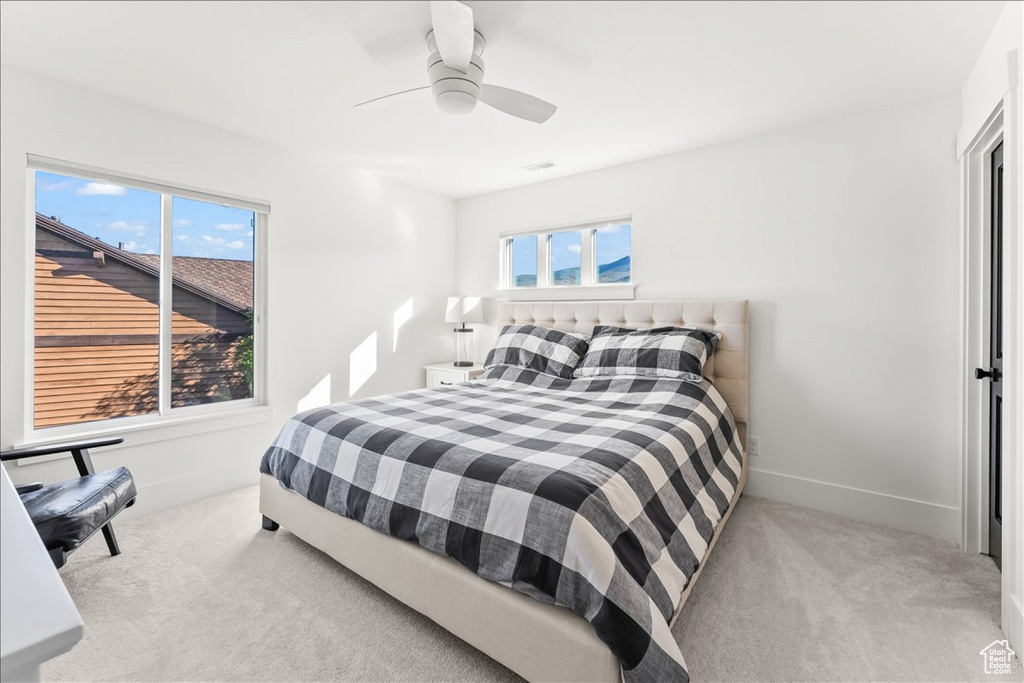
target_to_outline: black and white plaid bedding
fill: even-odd
[[[723,398],[710,383],[661,378],[623,377],[565,380],[520,367],[498,366],[474,382],[360,400],[302,412],[289,420],[263,458],[260,470],[319,505],[381,531],[451,557],[484,578],[504,584],[544,602],[562,604],[589,621],[621,662],[625,681],[688,681],[685,664],[667,623],[730,503],[742,468],[734,422]]]
[[[640,330],[610,326],[596,326],[587,352],[572,374],[574,378],[614,375],[654,376],[674,378],[697,382],[703,379],[704,366],[714,353],[720,338],[718,332],[678,327],[663,327]]]
[[[573,371],[587,350],[589,337],[583,334],[563,331],[530,324],[505,325],[486,358],[483,366],[487,369],[502,365],[521,366],[567,379],[572,377]]]

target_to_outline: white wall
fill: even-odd
[[[264,199],[271,203],[269,255],[269,388],[273,417],[252,426],[225,420],[128,436],[126,446],[93,452],[97,467],[130,466],[141,489],[136,511],[147,511],[255,482],[261,455],[284,420],[296,411],[297,402],[329,375],[332,401],[349,398],[349,353],[376,332],[376,370],[356,393],[360,396],[423,386],[422,364],[451,357],[450,330],[443,323],[444,298],[453,292],[454,204],[453,200],[389,183],[321,156],[301,155],[271,145],[4,66],[0,80],[1,143],[0,148],[0,299],[0,366],[4,371],[0,389],[0,447],[7,448],[24,438],[25,292],[30,206],[26,206],[26,152],[223,192]],[[14,481],[55,481],[75,474],[69,459],[28,466],[7,467]],[[395,350],[394,313],[412,298],[414,316],[399,331]]]
[[[753,459],[749,492],[925,533],[955,542],[959,539],[958,380],[958,167],[952,151],[960,117],[960,97],[950,96],[461,200],[457,202],[457,268],[460,293],[496,297],[498,232],[632,214],[635,293],[641,299],[731,297],[751,300],[751,384],[750,435],[760,437],[761,456]],[[481,357],[494,335],[493,326],[478,335]]]

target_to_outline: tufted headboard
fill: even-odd
[[[744,300],[643,300],[637,301],[521,302],[498,302],[498,325],[531,323],[566,331],[575,331],[591,334],[596,325],[603,324],[640,329],[669,325],[711,329],[723,334],[716,353],[705,367],[707,378],[715,384],[732,411],[742,444],[746,444],[748,416],[748,302]]]

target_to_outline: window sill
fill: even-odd
[[[126,436],[126,443],[105,447],[104,452],[133,447],[144,444],[190,437],[201,434],[239,428],[271,421],[274,413],[270,405],[250,405],[243,407],[206,411],[200,414],[163,416],[157,418],[118,425],[99,423],[78,429],[55,433],[35,434],[11,446],[16,448],[41,445],[85,438]],[[16,461],[19,467],[70,457],[66,452]]]
[[[635,284],[626,285],[566,286],[532,287],[513,288],[499,290],[497,299],[511,301],[561,301],[584,300],[631,300],[635,298]]]

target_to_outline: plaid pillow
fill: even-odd
[[[608,326],[596,326],[588,351],[573,373],[574,378],[615,375],[652,376],[682,379],[687,381],[698,382],[702,381],[704,365],[713,354],[720,339],[720,333],[690,328],[666,327],[638,330]]]
[[[588,344],[588,336],[580,333],[566,332],[529,324],[505,326],[486,358],[485,365],[487,369],[500,365],[522,366],[543,373],[569,379],[580,360],[586,352]]]

